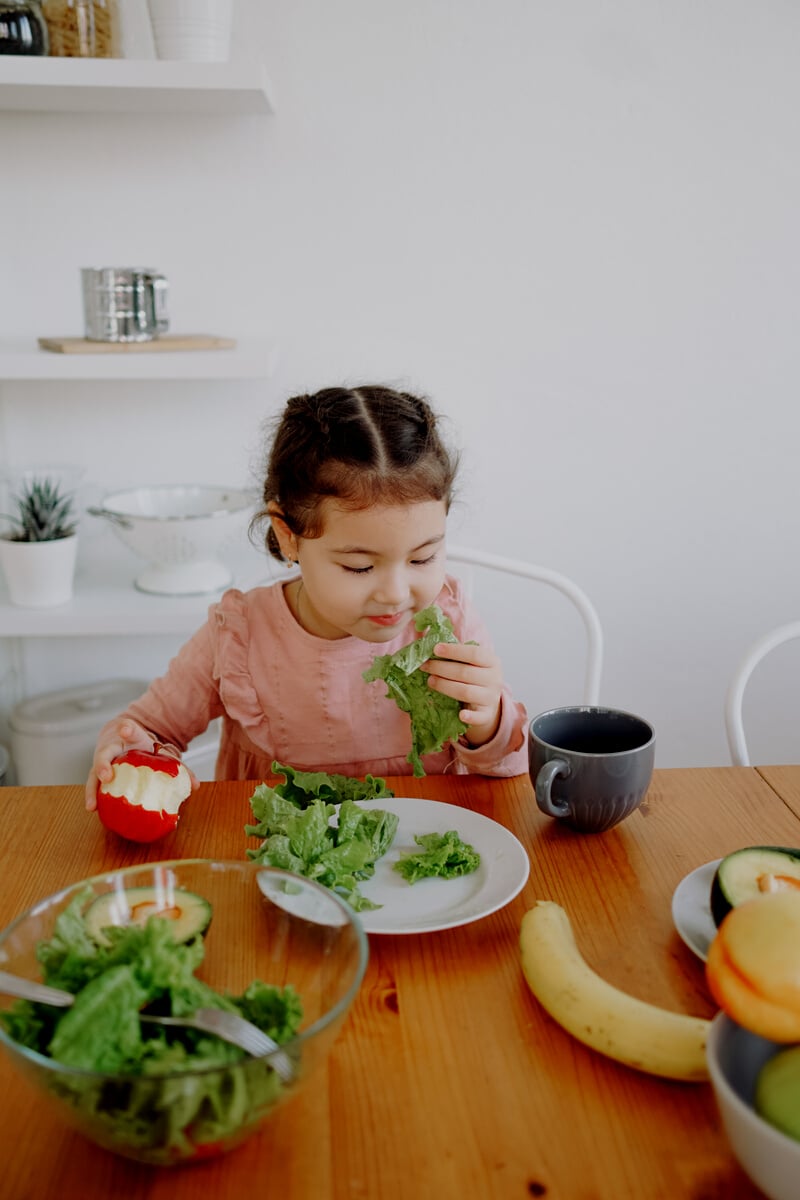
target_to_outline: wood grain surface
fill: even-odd
[[[777,793],[798,817],[800,817],[800,768],[792,766],[771,766],[767,767],[757,767],[758,772]]]
[[[710,1086],[667,1082],[626,1069],[581,1046],[545,1015],[525,987],[519,964],[518,939],[521,916],[536,899],[555,899],[568,910],[585,957],[610,982],[663,1007],[710,1017],[713,1013],[702,966],[673,930],[670,907],[673,890],[687,872],[740,846],[764,843],[800,844],[800,767],[775,769],[725,768],[657,771],[642,807],[617,828],[600,835],[578,835],[538,814],[528,777],[498,780],[462,776],[388,780],[397,795],[422,796],[468,807],[511,828],[531,855],[531,876],[523,892],[501,911],[458,929],[410,936],[371,936],[369,965],[362,989],[324,1069],[255,1136],[232,1154],[194,1167],[144,1168],[98,1149],[64,1127],[0,1055],[0,1197],[4,1200],[107,1200],[181,1200],[203,1194],[218,1200],[239,1200],[246,1195],[319,1200],[448,1200],[527,1200],[662,1200],[737,1200],[760,1196],[734,1161],[722,1131]],[[83,877],[127,865],[176,857],[244,858],[253,783],[206,784],[187,802],[177,832],[149,847],[129,845],[103,829],[96,817],[84,812],[80,787],[0,788],[4,819],[0,867],[0,926],[36,900]]]

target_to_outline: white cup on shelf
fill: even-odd
[[[159,59],[194,61],[228,61],[230,54],[233,0],[148,0],[152,28],[156,52]]]
[[[147,0],[123,0],[118,6],[121,53],[123,58],[139,60],[154,60],[156,56],[152,28]]]

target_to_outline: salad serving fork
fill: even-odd
[[[162,1016],[140,1013],[140,1021],[166,1026],[190,1027],[211,1033],[240,1048],[253,1057],[259,1057],[280,1050],[278,1043],[249,1021],[235,1013],[216,1008],[206,1007],[197,1009],[193,1014],[184,1016]],[[46,985],[0,970],[0,992],[55,1007],[70,1007],[76,999],[72,993]],[[271,1058],[271,1065],[284,1083],[290,1083],[296,1078],[295,1066],[284,1051]]]

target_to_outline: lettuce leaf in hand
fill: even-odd
[[[474,872],[480,864],[480,855],[472,846],[463,842],[456,831],[448,831],[443,834],[433,833],[415,836],[415,841],[422,850],[405,852],[393,866],[411,885],[423,878],[438,876],[446,879],[459,877]]]
[[[425,776],[421,755],[440,751],[447,741],[456,741],[468,728],[459,716],[462,703],[428,687],[428,675],[417,669],[432,657],[437,643],[457,642],[450,619],[434,604],[419,612],[414,620],[421,637],[391,655],[379,655],[362,675],[366,683],[382,679],[387,685],[387,698],[393,699],[400,709],[411,716],[412,749],[406,759],[412,766],[415,777]]]

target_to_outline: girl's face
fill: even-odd
[[[301,625],[308,631],[327,640],[353,636],[371,643],[391,642],[419,611],[434,601],[442,586],[445,573],[445,542],[446,508],[444,501],[424,501],[405,506],[382,505],[355,511],[329,498],[322,504],[322,536],[315,538],[293,537],[285,526],[276,528],[285,555],[297,558],[302,572],[302,587],[290,594],[290,602]]]

